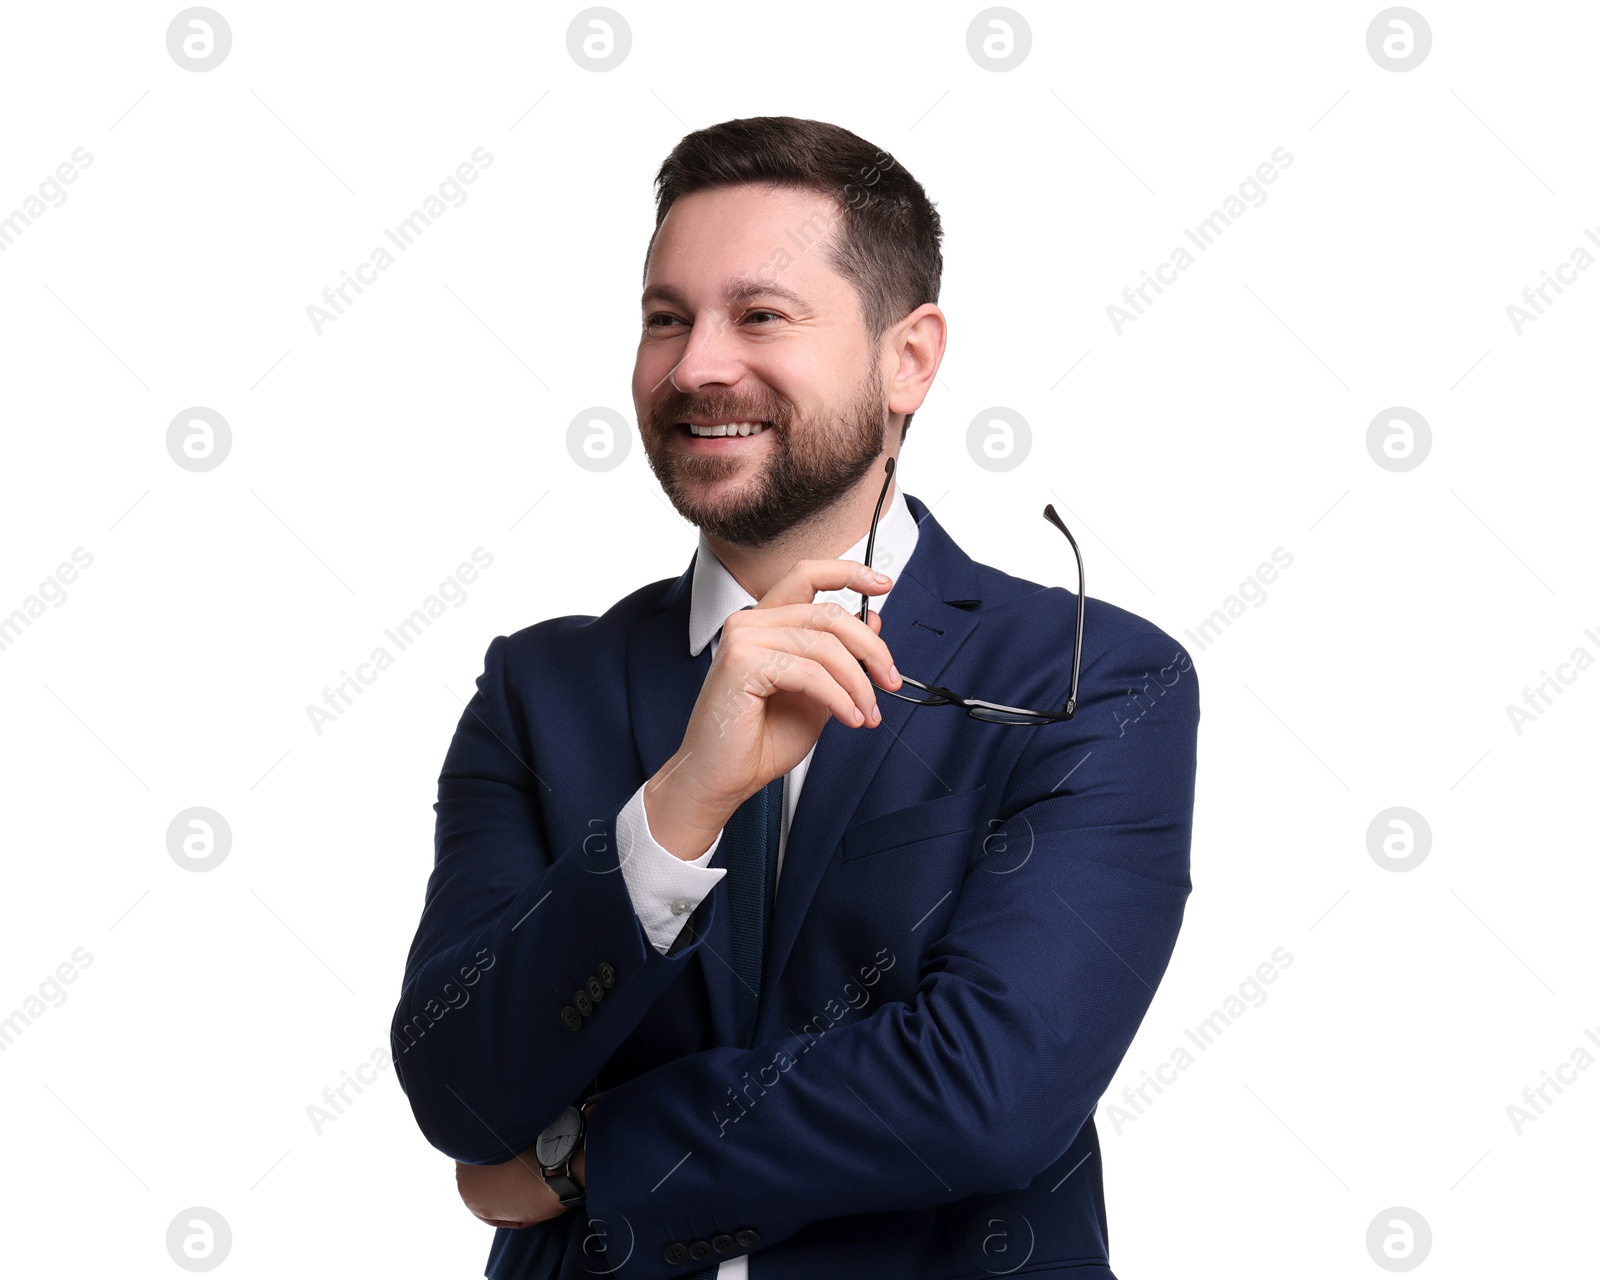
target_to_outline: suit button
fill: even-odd
[[[582,1024],[582,1018],[576,1009],[570,1005],[563,1005],[560,1016],[563,1023],[569,1030],[577,1030]]]
[[[712,1256],[712,1245],[704,1239],[698,1239],[691,1243],[688,1250],[690,1258],[699,1261],[704,1260]]]
[[[611,988],[616,983],[616,971],[610,963],[602,962],[597,967],[596,974],[604,987]]]
[[[735,1242],[732,1236],[724,1233],[713,1237],[711,1241],[712,1247],[717,1254],[724,1254],[731,1252],[735,1246]]]
[[[597,977],[591,976],[586,981],[585,988],[591,1000],[597,1003],[604,998],[605,988],[599,981]]]
[[[758,1231],[748,1228],[737,1231],[735,1238],[739,1247],[748,1249],[757,1247],[760,1242]]]
[[[676,1265],[686,1261],[689,1255],[688,1249],[680,1242],[673,1241],[666,1246],[663,1252],[663,1260],[670,1265]]]
[[[585,991],[578,989],[571,998],[572,1004],[582,1016],[586,1017],[593,1011],[593,1003]]]

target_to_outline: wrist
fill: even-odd
[[[691,861],[705,854],[739,804],[697,795],[693,785],[675,759],[669,759],[647,784],[644,791],[645,820],[650,836],[665,850],[684,861]]]

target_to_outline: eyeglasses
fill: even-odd
[[[1075,632],[1069,695],[1064,709],[1060,711],[1024,709],[962,696],[947,688],[927,684],[902,675],[903,686],[910,686],[928,696],[917,696],[884,689],[873,681],[874,687],[887,695],[922,706],[960,705],[972,718],[994,723],[1016,725],[1037,725],[1052,721],[1071,720],[1077,706],[1085,605],[1083,564],[1079,546],[1052,506],[1047,503],[1042,514],[1064,534],[1071,545],[1077,562],[1078,582]],[[884,483],[880,493],[866,545],[864,563],[870,568],[877,524],[895,468],[895,458],[886,459]],[[868,612],[868,597],[863,593],[859,617],[865,624]]]

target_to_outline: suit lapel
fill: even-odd
[[[678,749],[711,662],[709,644],[696,657],[688,653],[689,605],[695,558],[691,557],[688,569],[661,595],[657,611],[633,624],[629,632],[626,654],[627,695],[631,726],[641,768],[648,780]]]

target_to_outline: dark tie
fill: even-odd
[[[779,844],[783,814],[783,777],[779,776],[743,802],[724,826],[722,837],[725,856],[733,938],[732,965],[735,976],[735,1035],[739,1047],[749,1048],[753,1044],[765,948],[775,896]],[[683,1280],[714,1280],[717,1264],[686,1274]]]
[[[774,899],[783,806],[783,777],[779,776],[744,801],[726,823],[722,837],[726,850],[729,905],[733,935],[732,964],[735,976],[735,1024],[737,1045],[746,1048],[753,1046],[765,949]]]
[[[738,1047],[753,1046],[765,948],[775,896],[783,805],[783,779],[782,775],[745,800],[725,824],[722,839],[725,855],[733,938],[732,966],[735,974],[735,1027]],[[719,627],[714,638],[720,640],[723,628]]]

